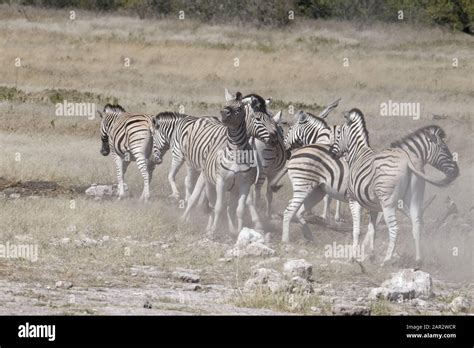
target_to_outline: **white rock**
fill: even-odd
[[[248,245],[252,243],[257,243],[264,244],[265,240],[263,235],[255,230],[244,227],[239,234],[237,239],[236,246],[242,249],[246,247]]]
[[[270,257],[275,255],[275,251],[267,246],[261,243],[251,243],[246,246],[245,251],[246,255],[251,256],[266,257]]]
[[[450,308],[454,313],[467,312],[469,311],[471,305],[469,301],[466,298],[462,297],[456,297],[450,304],[449,306]]]
[[[73,284],[71,282],[65,281],[57,281],[55,284],[55,288],[68,289],[69,289],[73,287]]]
[[[427,299],[433,296],[431,276],[427,273],[419,270],[416,271],[412,269],[404,269],[392,275],[392,278],[384,282],[381,287],[372,289],[370,292],[368,297],[372,300],[377,299],[385,299],[399,302],[416,298]]]
[[[102,185],[94,184],[85,190],[85,194],[91,196],[101,197],[106,196],[112,196],[117,195],[118,191],[118,186],[117,184],[111,185]],[[128,187],[126,183],[124,183],[124,192],[128,191]]]
[[[312,265],[305,260],[303,259],[296,259],[294,260],[290,260],[286,262],[285,263],[283,267],[283,273],[289,277],[294,278],[292,277],[298,276],[304,279],[309,280],[311,279],[312,275]]]
[[[258,289],[270,291],[272,293],[284,292],[287,288],[288,283],[282,278],[281,274],[272,269],[260,268],[253,271],[252,277],[247,280],[244,286],[244,291],[254,291]]]

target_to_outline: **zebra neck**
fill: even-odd
[[[354,165],[358,160],[362,159],[366,159],[367,157],[371,157],[374,153],[374,152],[370,147],[366,145],[362,145],[352,151],[350,151],[348,157],[348,161],[349,165]]]
[[[402,143],[397,146],[406,152],[410,155],[413,154],[422,161],[422,165],[425,165],[428,161],[429,154],[428,151],[428,145],[424,139],[420,141],[416,141],[415,139],[410,139],[408,140],[412,140],[411,143],[406,140]]]
[[[239,127],[235,129],[227,128],[227,144],[226,148],[228,152],[230,151],[232,152],[238,150],[246,149],[248,145],[248,137],[246,131],[245,123],[243,122]]]

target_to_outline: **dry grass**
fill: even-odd
[[[180,104],[191,114],[216,114],[223,103],[223,87],[272,96],[288,118],[287,105],[298,104],[310,112],[338,97],[342,97],[341,110],[356,106],[366,113],[371,142],[375,149],[388,146],[390,142],[424,125],[435,123],[447,130],[449,148],[459,154],[461,176],[448,190],[427,187],[426,198],[436,193],[439,197],[425,216],[427,222],[433,222],[443,207],[443,200],[448,194],[456,200],[462,217],[470,217],[473,205],[472,111],[473,107],[472,72],[474,68],[473,38],[463,34],[447,32],[441,29],[405,27],[402,23],[361,27],[351,23],[331,21],[299,22],[289,28],[268,30],[220,25],[212,26],[191,21],[153,21],[114,16],[105,17],[80,11],[75,22],[68,21],[66,11],[27,10],[28,20],[12,7],[0,4],[0,71],[3,86],[19,88],[22,100],[0,95],[0,176],[10,180],[49,180],[68,187],[115,182],[112,160],[99,155],[98,119],[57,117],[49,93],[54,89],[77,90],[60,95],[83,101],[91,92],[94,101],[115,98],[129,110],[152,113],[177,109]],[[10,279],[50,283],[57,279],[82,279],[88,284],[104,284],[105,279],[112,282],[141,282],[147,279],[129,277],[127,270],[135,264],[152,265],[168,271],[177,267],[204,268],[208,278],[239,288],[249,274],[254,260],[243,261],[239,264],[218,262],[226,247],[213,245],[196,248],[196,243],[201,239],[204,223],[182,224],[178,222],[179,210],[165,198],[170,192],[166,177],[169,164],[169,157],[155,172],[152,185],[153,200],[145,207],[135,204],[143,186],[135,166],[130,166],[126,178],[133,196],[130,200],[97,202],[75,196],[67,197],[9,200],[0,200],[1,241],[15,240],[17,235],[27,235],[39,244],[41,257],[37,264],[9,261],[0,273]],[[447,266],[455,264],[460,267],[459,279],[467,269],[459,261],[453,262],[443,245],[464,245],[471,237],[460,237],[454,231],[452,237],[437,236],[423,244],[432,269],[436,271],[441,259]],[[389,100],[421,103],[422,118],[417,121],[406,118],[378,117],[380,103]],[[351,235],[335,235],[314,227],[317,245],[307,258],[315,264],[319,264],[322,246],[333,242],[350,243]],[[117,239],[92,248],[61,248],[50,243],[64,238],[77,239],[82,235],[97,239],[107,235]],[[253,298],[238,297],[234,304],[291,311],[286,300],[257,295]],[[317,271],[321,281],[343,280],[356,272],[356,268],[334,269],[330,267]],[[283,212],[292,190],[285,180],[285,186],[274,199],[275,211]],[[400,248],[411,254],[413,247],[407,226],[400,235]],[[379,271],[375,266],[369,269],[374,282],[381,282],[390,271]],[[316,298],[307,299],[299,313],[307,313],[309,306],[318,306]],[[329,123],[339,123],[342,119],[339,111],[330,116]],[[377,241],[381,253],[386,239],[384,230]],[[431,113],[449,116],[446,120],[432,121]],[[172,244],[170,249],[162,250],[154,241]],[[473,251],[463,249],[463,260],[468,260]],[[385,305],[376,305],[375,312],[385,314]],[[132,248],[132,256],[124,257],[124,247]],[[459,58],[459,68],[451,67],[453,57]],[[343,57],[349,57],[350,67],[343,68]],[[69,209],[70,199],[76,199],[76,209]],[[16,68],[13,61],[21,57],[22,67]],[[131,67],[123,66],[126,57],[131,58]],[[240,58],[240,67],[233,67],[234,58]],[[139,246],[124,240],[129,235]],[[177,181],[183,183],[182,172]],[[21,161],[14,160],[19,152]],[[296,251],[287,256],[299,256]]]

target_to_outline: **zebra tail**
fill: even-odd
[[[281,179],[288,171],[289,170],[285,167],[270,183],[270,187],[272,191],[272,192],[276,192],[280,190],[283,185],[279,185],[278,183]]]

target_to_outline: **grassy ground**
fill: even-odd
[[[112,160],[99,155],[98,119],[55,116],[55,103],[59,101],[94,101],[100,109],[108,101],[118,100],[127,110],[152,113],[184,107],[186,113],[216,115],[224,100],[224,87],[274,97],[273,111],[282,107],[285,118],[291,120],[290,105],[313,112],[338,97],[342,98],[340,109],[329,116],[329,124],[342,122],[340,110],[357,107],[366,113],[372,147],[380,149],[409,132],[428,124],[439,124],[447,131],[450,150],[458,153],[461,175],[449,189],[428,188],[425,196],[438,195],[425,217],[428,231],[423,246],[427,269],[442,279],[454,280],[460,290],[472,279],[466,276],[472,268],[472,252],[465,241],[471,241],[472,189],[473,176],[472,133],[474,47],[472,36],[430,28],[412,28],[400,23],[361,27],[354,23],[330,21],[301,22],[283,30],[226,26],[211,26],[190,21],[152,21],[114,16],[105,17],[80,11],[75,21],[69,21],[67,11],[26,9],[28,20],[14,8],[0,5],[0,77],[0,176],[9,181],[43,180],[56,182],[68,189],[115,181]],[[129,269],[137,265],[148,265],[167,272],[179,267],[204,269],[204,282],[223,284],[230,289],[239,289],[258,260],[242,260],[238,264],[218,262],[228,245],[214,244],[196,249],[196,243],[202,240],[205,222],[198,218],[193,224],[178,223],[180,209],[165,197],[171,192],[166,179],[169,157],[155,172],[152,185],[153,200],[146,206],[137,205],[136,200],[143,186],[135,167],[131,165],[126,177],[132,196],[129,200],[97,202],[75,193],[29,199],[0,200],[0,237],[3,242],[26,238],[40,245],[39,263],[1,261],[0,275],[10,281],[47,286],[62,278],[87,286],[111,287],[129,284],[140,287],[154,278],[130,276]],[[309,252],[307,259],[315,265],[320,283],[343,287],[353,279],[376,286],[394,269],[380,270],[375,266],[369,267],[370,275],[360,278],[358,266],[323,265],[322,247],[333,242],[349,244],[352,236],[314,227],[317,246],[309,247],[301,244],[298,228],[293,226],[296,247],[287,253],[274,246],[283,257],[300,257],[301,248]],[[292,307],[288,298],[255,295],[252,299],[236,293],[231,301],[232,305],[305,313],[313,306],[328,308],[328,300],[316,295],[301,300],[303,307]],[[379,116],[380,103],[390,100],[405,102],[420,102],[421,119]],[[433,232],[433,223],[445,208],[444,199],[449,195],[456,201],[460,218],[444,229],[448,233]],[[398,247],[400,253],[412,258],[413,246],[406,218],[400,218],[403,224]],[[100,240],[110,235],[111,241],[86,247],[69,245],[57,247],[63,238]],[[282,213],[292,192],[286,180],[285,186],[275,198],[275,211]],[[382,230],[377,237],[378,253],[382,255],[386,242],[386,231]],[[374,313],[386,314],[390,305],[374,304]],[[459,248],[459,256],[453,257],[452,248]],[[15,67],[15,58],[21,58],[21,67]],[[343,67],[343,58],[349,58],[349,67]],[[458,58],[459,67],[452,67],[453,58]],[[279,223],[271,227],[278,237]],[[447,116],[433,121],[432,114]]]

